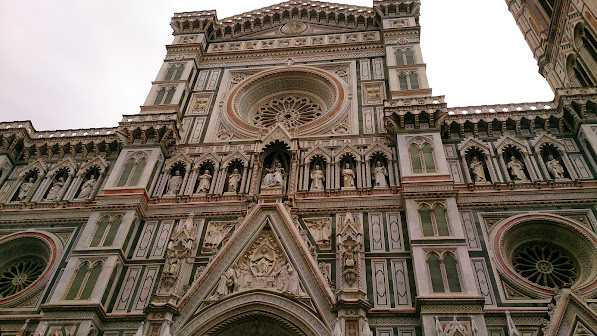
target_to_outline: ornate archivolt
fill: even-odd
[[[225,141],[237,139],[258,139],[275,127],[280,125],[294,136],[310,136],[326,134],[350,134],[358,132],[358,116],[357,105],[352,98],[356,90],[356,66],[354,62],[339,63],[334,65],[322,64],[311,66],[295,65],[290,59],[286,66],[237,70],[226,70],[219,91],[212,119],[208,128],[206,139],[213,141]]]
[[[552,295],[556,287],[570,286],[584,295],[594,295],[597,291],[597,284],[594,280],[597,276],[597,236],[585,227],[567,218],[555,215],[531,213],[509,218],[491,227],[489,241],[494,242],[490,245],[497,262],[497,270],[506,280],[518,290],[530,296],[543,295]]]

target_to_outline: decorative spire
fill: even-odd
[[[521,334],[516,327],[512,319],[509,311],[506,311],[507,327],[509,336],[522,336]]]

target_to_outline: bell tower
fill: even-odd
[[[390,98],[384,102],[386,129],[392,136],[397,148],[403,201],[405,209],[416,288],[416,304],[421,310],[422,327],[425,335],[434,335],[439,325],[442,330],[449,328],[461,328],[465,323],[485,331],[485,321],[482,313],[484,302],[478,291],[473,275],[463,227],[457,205],[456,194],[444,151],[440,133],[441,120],[447,111],[444,96],[433,96],[428,83],[420,46],[419,12],[421,1],[375,0],[375,7],[382,20],[383,27],[382,31],[385,45],[389,76]],[[456,305],[463,308],[455,315],[446,315],[447,307]]]

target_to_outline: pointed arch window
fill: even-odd
[[[159,89],[155,99],[153,105],[165,105],[170,104],[173,98],[176,91],[176,87],[163,87]]]
[[[420,88],[420,85],[417,72],[415,71],[411,71],[409,72],[404,72],[399,74],[398,76],[400,87],[401,90],[418,89]]]
[[[184,64],[174,64],[169,67],[165,77],[164,80],[168,81],[171,80],[180,80],[184,70]]]
[[[95,232],[91,241],[89,245],[90,247],[107,246],[111,246],[115,238],[121,223],[122,223],[122,217],[118,216],[111,218],[108,216],[103,216],[97,224]]]
[[[396,64],[399,65],[411,65],[415,63],[414,56],[414,51],[410,49],[396,49],[395,52],[396,60]]]
[[[447,218],[446,208],[440,203],[436,203],[431,205],[424,203],[419,206],[419,213],[421,225],[422,226],[423,236],[450,236],[450,231]]]
[[[440,293],[449,292],[453,293],[462,291],[460,276],[460,272],[457,260],[452,252],[446,252],[441,256],[434,252],[429,254],[427,258],[427,263],[431,286],[432,291],[435,293]]]
[[[433,147],[427,143],[420,145],[414,143],[409,146],[409,153],[411,162],[412,172],[415,173],[435,173],[436,169],[433,150]]]
[[[139,159],[132,158],[127,161],[124,167],[121,175],[119,180],[117,184],[118,187],[125,186],[133,186],[137,185],[139,181],[145,167],[147,161],[144,157]]]
[[[65,298],[67,300],[87,300],[90,298],[98,278],[101,272],[102,266],[102,262],[96,262],[92,264],[86,260],[79,267],[73,278],[72,278],[70,287]]]

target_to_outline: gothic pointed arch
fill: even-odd
[[[258,306],[270,302],[279,302],[277,309],[280,313],[291,310],[302,312],[301,319],[307,325],[319,327],[311,327],[313,335],[323,335],[329,333],[333,325],[334,317],[331,311],[335,301],[334,295],[311,255],[306,244],[301,238],[287,210],[280,204],[274,205],[257,205],[238,226],[232,235],[223,245],[218,253],[192,285],[177,307],[180,312],[180,317],[174,321],[173,330],[180,330],[181,335],[189,335],[199,326],[201,321],[215,312],[222,307],[231,307],[225,302],[233,302],[239,298],[252,297],[261,299],[251,301]],[[274,290],[262,289],[242,291],[224,296],[214,302],[210,298],[222,277],[245,253],[256,240],[263,231],[269,228],[275,235],[291,267],[300,272],[301,290],[304,290],[304,299],[295,300],[288,300],[288,296]]]

